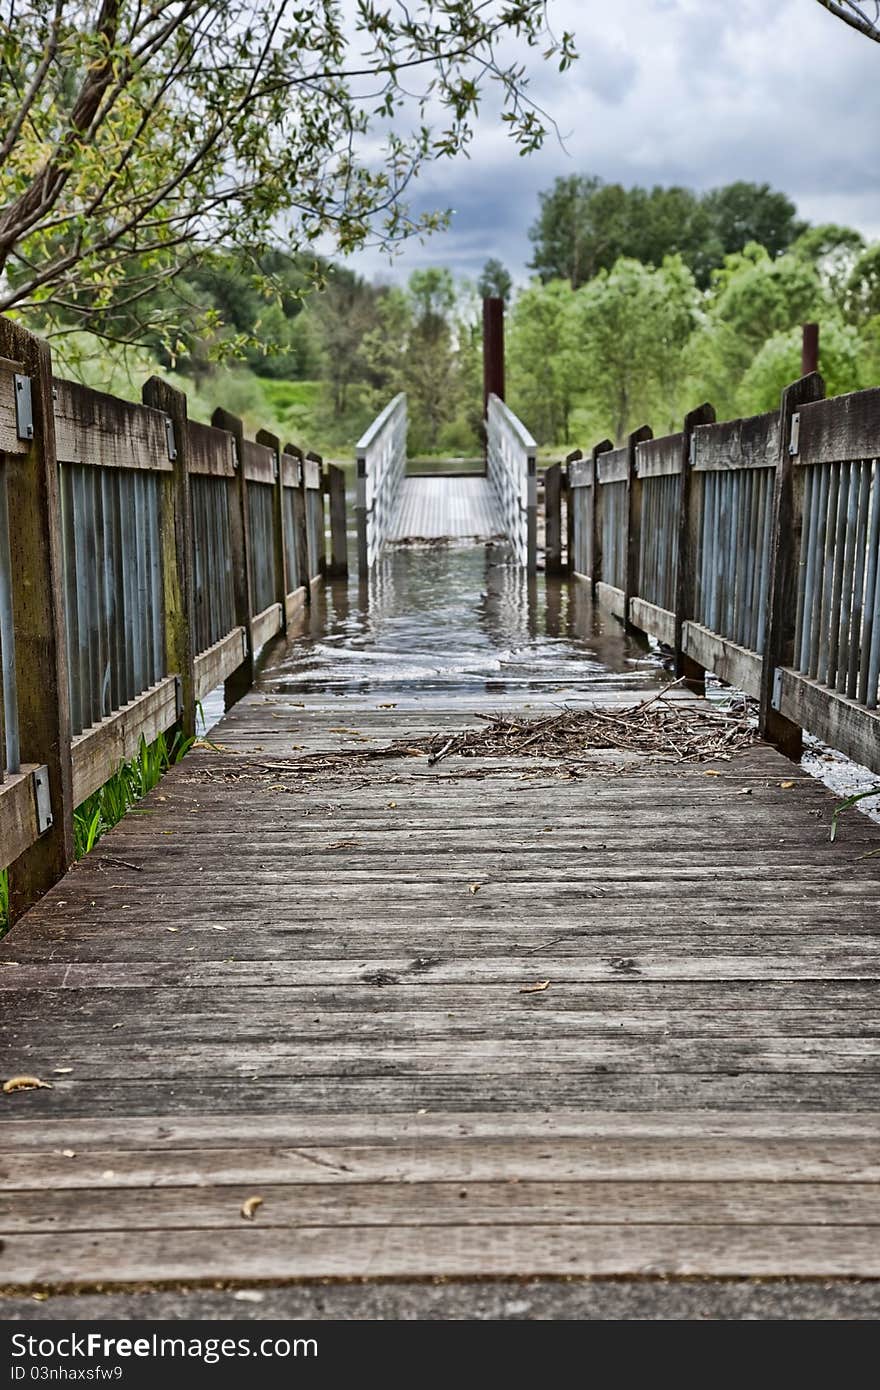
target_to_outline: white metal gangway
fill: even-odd
[[[487,424],[487,462],[485,471],[474,473],[449,472],[406,476],[407,412],[406,396],[401,392],[382,411],[356,445],[357,473],[356,507],[359,571],[364,578],[387,544],[445,539],[468,539],[478,543],[501,537],[509,541],[516,561],[533,574],[535,567],[536,445],[524,426],[498,397],[490,397]]]

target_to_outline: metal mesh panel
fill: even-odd
[[[61,467],[64,581],[72,729],[78,734],[146,690],[165,674],[161,562],[159,528],[159,475],[151,471],[93,467],[80,464],[66,464]]]

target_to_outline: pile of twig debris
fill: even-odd
[[[267,770],[314,773],[361,766],[377,761],[424,755],[432,767],[452,754],[472,758],[524,758],[557,761],[570,765],[592,752],[609,751],[657,758],[677,763],[727,759],[755,743],[756,733],[745,706],[730,713],[704,702],[667,697],[670,686],[643,702],[625,707],[584,706],[536,718],[507,713],[474,716],[482,722],[479,727],[397,740],[380,748],[356,748],[308,754],[291,762],[266,764]]]
[[[725,759],[755,742],[755,733],[745,714],[733,716],[703,704],[688,701],[663,699],[662,695],[632,706],[606,709],[594,706],[564,711],[541,718],[524,718],[511,714],[498,714],[486,719],[484,727],[424,741],[431,765],[452,754],[470,757],[529,757],[569,760],[597,750],[611,750],[686,762]]]

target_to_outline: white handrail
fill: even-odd
[[[487,419],[487,475],[498,500],[505,532],[518,562],[531,574],[536,570],[536,499],[537,444],[524,425],[497,395],[489,396]]]
[[[357,473],[356,513],[357,517],[359,569],[363,577],[378,557],[384,545],[398,506],[406,464],[407,428],[407,403],[405,393],[399,393],[379,414],[356,445]]]

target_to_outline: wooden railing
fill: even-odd
[[[517,561],[530,575],[536,571],[536,511],[537,491],[536,472],[537,444],[523,424],[497,395],[491,394],[488,401],[487,420],[487,476],[495,494],[505,533]]]
[[[207,426],[188,419],[186,396],[155,377],[145,384],[141,406],[53,377],[47,344],[0,318],[0,832],[0,869],[9,866],[12,907],[18,913],[60,877],[72,860],[72,812],[139,749],[173,726],[194,733],[197,702],[223,682],[229,705],[252,684],[254,654],[268,639],[285,631],[324,574],[346,572],[345,493],[343,472],[263,431],[246,441],[241,420],[220,409]],[[326,560],[325,500],[330,495],[332,559]]]
[[[404,393],[400,393],[382,410],[356,445],[357,488],[356,505],[359,573],[363,579],[381,553],[399,505],[407,458],[407,401]]]
[[[708,670],[760,700],[760,731],[792,753],[798,752],[802,728],[875,771],[880,771],[880,461],[880,388],[824,400],[822,380],[814,373],[785,390],[779,412],[717,424],[708,404],[689,414],[681,432],[654,440],[646,426],[632,434],[622,449],[602,441],[587,458],[571,456],[567,462],[568,561],[571,574],[591,582],[599,599],[630,626],[653,635],[675,650],[678,672],[697,683]],[[559,529],[548,520],[548,536]]]

